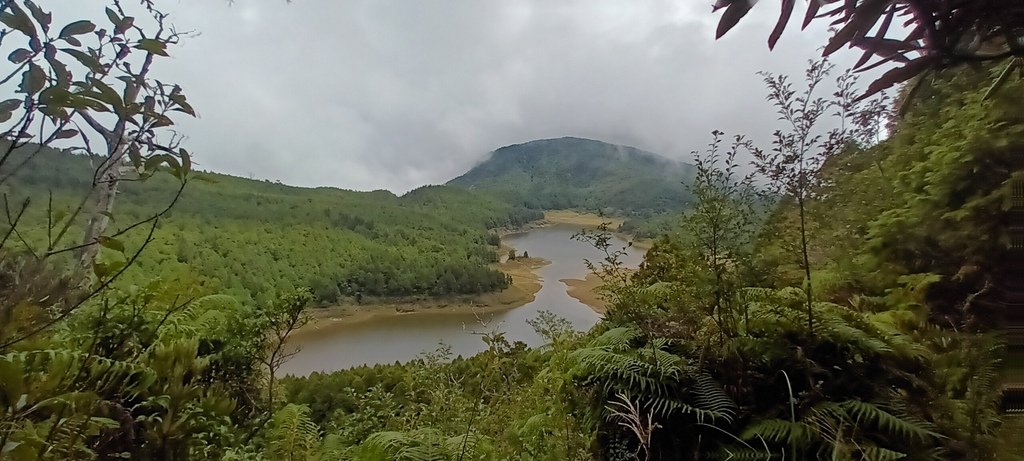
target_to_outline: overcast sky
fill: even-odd
[[[541,138],[576,136],[629,145],[683,160],[707,142],[711,129],[747,133],[765,142],[776,123],[756,71],[800,73],[825,41],[821,27],[800,33],[796,18],[773,53],[764,44],[777,14],[777,2],[763,2],[725,39],[714,41],[715,14],[711,14],[711,0],[556,0],[464,0],[417,1],[238,0],[234,2],[202,0],[161,0],[179,29],[194,29],[201,34],[174,48],[158,69],[157,78],[182,84],[201,118],[179,121],[199,168],[305,186],[333,186],[360,190],[387,189],[400,193],[423,184],[443,183],[468,169],[497,147]],[[848,64],[854,56],[843,52],[835,61]]]

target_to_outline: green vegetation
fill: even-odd
[[[728,151],[699,159],[696,188],[704,205],[680,218],[686,231],[661,238],[648,254],[643,269],[631,276],[618,270],[606,234],[581,235],[609,253],[609,259],[595,264],[611,306],[604,322],[585,336],[562,330],[549,317],[535,326],[551,341],[548,347],[530,351],[487,337],[493,348],[478,357],[446,363],[437,359],[288,379],[289,400],[312,408],[309,419],[347,445],[352,459],[388,459],[366,455],[374,450],[421,450],[420,431],[429,430],[436,440],[462,435],[473,442],[473,457],[488,459],[1009,459],[1013,445],[997,418],[1000,344],[987,325],[993,300],[985,299],[984,280],[995,272],[1003,229],[991,218],[1005,202],[1012,169],[980,166],[1007,163],[1024,138],[1009,109],[1020,103],[1008,95],[993,103],[982,103],[986,75],[958,73],[930,86],[921,102],[899,122],[889,140],[877,145],[848,146],[825,160],[806,202],[804,227],[815,290],[810,307],[815,319],[810,325],[798,207],[794,200],[781,200],[760,232],[743,237],[749,226],[747,190],[727,169]],[[458,459],[462,452],[439,451],[436,459]],[[719,248],[708,244],[729,235]],[[1014,82],[1006,94],[1023,89]]]
[[[677,211],[683,208],[688,198],[681,183],[688,182],[693,175],[693,166],[672,161],[638,149],[585,139],[565,137],[557,139],[539,140],[497,149],[482,163],[448,184],[489,191],[511,203],[533,209],[574,209],[597,210],[610,214],[647,216],[668,211]]]
[[[189,153],[159,139],[174,112],[192,113],[179,89],[151,79],[148,65],[127,65],[126,56],[150,63],[178,39],[149,1],[141,4],[151,18],[128,17],[117,0],[106,12],[110,31],[83,20],[50,29],[53,16],[26,0],[0,7],[1,39],[25,44],[9,56],[21,78],[17,99],[0,102],[0,119],[12,121],[1,137],[0,174],[6,221],[0,242],[0,458],[5,460],[122,459],[153,460],[704,460],[1003,460],[1019,451],[1020,418],[999,419],[997,401],[1001,365],[1006,349],[993,331],[1005,295],[993,287],[1012,262],[1006,255],[1011,182],[1022,179],[1024,81],[1000,78],[1002,92],[985,94],[997,68],[951,72],[924,82],[882,143],[831,130],[822,139],[807,131],[821,115],[850,107],[824,100],[816,115],[799,113],[818,104],[793,98],[782,79],[766,79],[774,101],[793,129],[753,156],[768,180],[781,184],[781,200],[760,220],[746,178],[737,177],[735,151],[756,147],[739,138],[724,148],[718,133],[687,179],[697,206],[679,215],[680,231],[661,236],[637,271],[624,270],[607,229],[577,234],[607,256],[588,265],[603,279],[609,313],[591,332],[573,332],[568,322],[545,312],[530,323],[547,344],[532,350],[495,332],[481,336],[488,349],[475,357],[455,359],[443,348],[408,364],[369,367],[281,380],[277,371],[291,354],[285,339],[307,321],[307,306],[342,296],[471,293],[501,286],[505,278],[486,267],[499,241],[487,228],[519,224],[537,216],[516,196],[512,205],[451,187],[425,187],[404,195],[302,189],[192,171]],[[607,181],[588,190],[617,210],[670,210],[668,203],[623,189],[613,205]],[[23,134],[39,130],[43,144],[80,135],[90,158],[36,147]],[[554,191],[550,177],[539,182],[537,197],[568,206],[584,196]],[[746,12],[741,2],[723,1],[729,28]],[[71,119],[95,130],[93,137],[68,127]],[[84,66],[70,71],[57,57],[71,57]],[[877,2],[876,18],[894,2]],[[91,117],[101,111],[109,127]],[[93,153],[90,138],[105,148]]]
[[[171,279],[195,277],[213,292],[229,294],[245,301],[268,302],[299,287],[312,287],[317,303],[333,303],[343,299],[388,296],[436,296],[483,293],[503,288],[508,282],[505,275],[487,266],[496,260],[493,228],[516,227],[543,216],[541,212],[508,206],[494,199],[444,186],[425,186],[398,197],[386,191],[356,192],[325,188],[307,189],[210,173],[195,172],[173,208],[154,231],[153,240],[122,280],[140,284],[153,277]],[[77,198],[91,186],[89,159],[46,148],[22,169],[18,176],[2,187],[14,204],[26,197],[47,197],[51,191],[54,211],[59,214],[73,207]],[[172,178],[158,175],[145,183],[124,183],[118,197],[118,215],[111,227],[121,229],[120,223],[133,223],[173,199],[178,187]],[[24,216],[25,238],[31,243],[45,243],[47,212],[42,206],[34,206]],[[139,230],[123,238],[129,249],[139,246],[145,235]]]

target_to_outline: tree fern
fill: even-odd
[[[320,439],[319,428],[309,417],[310,409],[304,405],[289,404],[275,412],[267,431],[267,454],[272,460],[305,461],[315,456],[320,451]]]
[[[396,431],[385,431],[372,434],[359,446],[357,459],[369,460],[374,459],[383,459],[397,461],[444,461],[460,459],[477,459],[481,454],[481,447],[485,439],[475,434],[469,434],[447,437],[438,430],[430,428],[422,428],[406,432]]]

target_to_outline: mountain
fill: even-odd
[[[539,140],[503,147],[492,152],[486,160],[447,184],[477,190],[486,190],[514,204],[533,209],[558,209],[581,208],[628,215],[649,215],[682,208],[689,196],[681,183],[690,181],[694,174],[694,166],[631,147],[616,145],[594,140],[570,137],[563,138]]]

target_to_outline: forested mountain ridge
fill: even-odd
[[[496,241],[490,228],[515,227],[542,217],[540,212],[511,206],[490,197],[444,186],[425,186],[399,196],[387,191],[360,192],[322,187],[313,189],[197,171],[166,218],[160,223],[152,242],[123,280],[138,283],[156,276],[164,278],[197,278],[211,290],[265,302],[294,288],[311,287],[319,303],[333,303],[344,297],[385,296],[433,296],[482,293],[507,286],[505,275],[487,266],[495,260]],[[45,196],[52,190],[55,214],[69,210],[91,185],[91,169],[88,158],[52,149],[44,149],[3,187],[13,204],[28,196]],[[167,205],[179,187],[169,175],[157,175],[142,184],[125,183],[118,195],[118,214],[113,226],[127,225]],[[31,207],[25,218],[26,238],[37,242],[45,240],[45,207]],[[134,231],[124,241],[129,247],[139,244],[144,236]]]
[[[513,204],[533,209],[561,209],[580,208],[626,215],[647,215],[682,209],[687,202],[688,195],[683,185],[693,177],[693,166],[672,160],[636,148],[616,145],[594,140],[570,137],[538,140],[503,147],[494,151],[482,163],[447,183],[473,189],[489,191]]]

